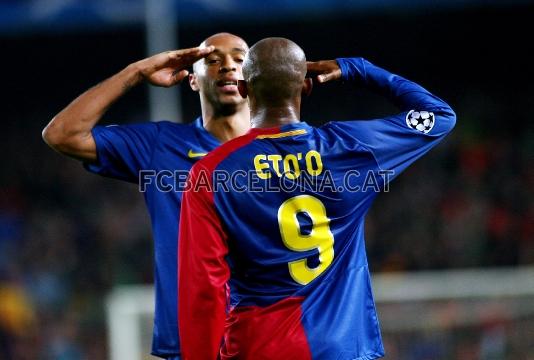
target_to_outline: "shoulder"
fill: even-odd
[[[369,149],[367,145],[370,138],[374,141],[378,140],[384,135],[384,131],[377,126],[386,119],[374,119],[372,120],[356,120],[334,121],[329,122],[320,127],[319,130],[323,139],[324,139],[333,146],[340,146],[344,149],[361,149],[362,148]]]
[[[152,122],[139,122],[141,123],[124,124],[96,125],[91,131],[94,138],[97,143],[104,141],[114,142],[126,142],[130,143],[143,142],[150,142],[155,140],[158,136],[160,131],[158,125]]]
[[[189,127],[188,125],[174,123],[169,121],[146,121],[144,122],[126,124],[120,124],[98,125],[93,128],[93,133],[127,133],[136,134],[140,136],[144,134],[149,135],[158,135],[161,131],[176,132]]]
[[[185,123],[179,123],[173,122],[166,120],[161,120],[163,121],[152,122],[161,130],[165,130],[173,132],[193,131],[194,127],[194,122],[183,124]]]
[[[354,121],[331,121],[317,128],[317,131],[323,136],[328,136],[326,137],[332,136],[337,138],[342,137],[349,135],[351,137],[355,137],[354,131],[350,131],[354,128]]]
[[[176,144],[183,144],[196,143],[199,136],[196,127],[195,122],[187,123],[177,123],[169,121],[159,121],[155,122],[156,126],[157,126],[161,141]]]
[[[228,141],[229,142],[224,143],[210,152],[204,157],[195,164],[193,168],[202,169],[210,172],[216,169],[220,163],[226,159],[229,155],[235,152],[252,143],[256,138],[255,134],[248,133],[241,136]]]

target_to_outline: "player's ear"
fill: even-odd
[[[190,86],[193,91],[198,92],[199,90],[199,88],[196,75],[195,73],[191,73],[190,75],[189,73],[189,82]]]
[[[308,96],[311,94],[313,87],[313,79],[308,77],[304,79],[303,85],[301,93],[304,96]]]
[[[247,84],[245,80],[238,80],[238,90],[240,94],[243,98],[247,98],[248,94]]]

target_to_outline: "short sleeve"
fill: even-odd
[[[97,162],[85,162],[84,167],[89,171],[104,176],[131,182],[137,182],[138,176],[138,172],[149,167],[156,144],[159,133],[159,127],[157,123],[142,123],[144,124],[125,125],[97,126],[92,129],[92,134],[96,144],[97,152]]]

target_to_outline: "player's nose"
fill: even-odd
[[[222,62],[220,70],[221,72],[225,72],[236,71],[237,69],[237,65],[233,58],[229,56],[225,56]]]

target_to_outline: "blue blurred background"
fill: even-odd
[[[367,219],[367,249],[373,273],[428,270],[534,265],[534,130],[531,112],[534,104],[532,24],[534,20],[534,1],[460,0],[435,1],[407,0],[360,1],[350,0],[291,1],[171,0],[172,20],[180,47],[193,47],[215,32],[228,31],[242,36],[250,45],[267,36],[286,36],[302,46],[310,60],[360,55],[380,66],[418,82],[448,102],[458,114],[457,128],[444,142],[393,183],[390,193],[379,197]],[[145,2],[135,0],[2,0],[0,7],[0,49],[2,130],[0,136],[3,156],[0,183],[0,359],[104,359],[109,358],[103,300],[114,285],[152,283],[152,245],[147,213],[136,186],[87,174],[79,163],[52,152],[41,139],[41,131],[51,118],[80,93],[135,61],[146,57]],[[312,96],[304,101],[302,120],[318,125],[330,120],[374,118],[397,111],[380,97],[339,83],[316,87]],[[101,123],[132,123],[150,120],[147,86],[138,86],[113,106]],[[479,340],[474,336],[465,341],[468,351],[456,348],[453,353],[434,355],[390,351],[392,358],[429,359],[482,359]],[[180,121],[189,122],[201,113],[197,95],[182,83],[181,92],[182,115]],[[528,350],[512,348],[504,358],[525,359],[534,352],[526,343]]]

